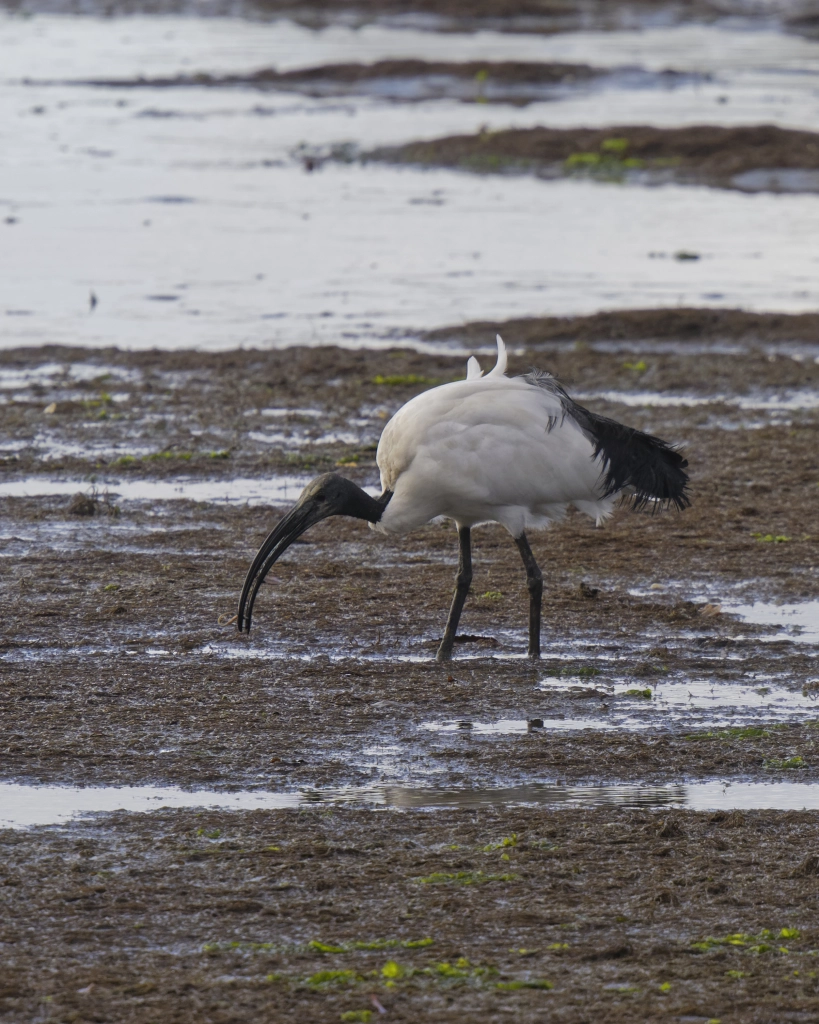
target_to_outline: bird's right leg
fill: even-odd
[[[471,532],[470,527],[459,527],[459,565],[454,595],[444,635],[435,659],[440,662],[450,660],[460,618],[472,581]]]
[[[542,575],[524,532],[515,541],[527,572],[527,586],[530,596],[529,636],[528,657],[535,659],[540,658],[540,639],[542,592],[543,587]]]

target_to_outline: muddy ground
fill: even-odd
[[[428,166],[457,168],[477,173],[530,173],[544,178],[581,177],[654,185],[672,182],[751,191],[815,191],[819,186],[819,135],[770,125],[731,127],[704,125],[670,128],[635,125],[621,125],[598,129],[559,129],[543,127],[482,132],[382,148],[366,154],[363,159]],[[807,171],[802,180],[784,172]]]
[[[805,813],[657,814],[623,810],[577,812],[507,809],[432,813],[309,810],[302,813],[155,812],[152,816],[119,814],[66,829],[3,834],[1,939],[4,951],[0,1019],[7,1021],[234,1022],[444,1021],[701,1022],[760,1024],[811,1021],[819,1014],[817,903],[818,817]]]
[[[348,785],[464,789],[543,783],[813,781],[819,774],[815,647],[772,626],[752,626],[729,613],[730,602],[815,599],[817,570],[816,415],[815,318],[684,310],[504,324],[515,373],[536,365],[554,370],[593,408],[687,446],[694,504],[682,514],[621,512],[602,530],[576,515],[532,541],[547,580],[542,664],[515,657],[525,651],[526,591],[514,544],[494,526],[476,531],[474,588],[461,625],[466,638],[448,667],[431,661],[445,619],[457,557],[453,528],[435,524],[399,541],[379,537],[357,522],[330,519],[292,548],[260,595],[250,638],[229,623],[249,560],[280,511],[239,501],[132,500],[117,495],[124,483],[197,480],[232,481],[331,469],[375,486],[374,444],[390,412],[426,386],[463,375],[465,356],[325,349],[211,354],[35,349],[0,352],[0,483],[75,480],[84,503],[65,493],[0,498],[2,780],[35,783],[151,783],[227,789],[317,790]],[[816,1018],[816,813],[514,808],[378,811],[320,806],[297,812],[155,812],[2,835],[3,1020],[145,1021],[371,1020],[798,1021]],[[786,706],[745,708],[737,699],[703,710],[659,709],[664,688],[684,685],[785,694]],[[497,324],[442,330],[441,339],[488,348]],[[712,399],[704,405],[651,405],[656,392]],[[523,721],[516,733],[480,732],[479,723]]]
[[[125,89],[230,88],[294,92],[315,97],[365,95],[406,102],[416,102],[437,99],[454,99],[474,103],[509,103],[522,106],[532,102],[559,98],[593,86],[622,85],[671,89],[683,84],[711,80],[709,75],[676,72],[671,70],[654,73],[637,68],[613,69],[594,68],[586,64],[515,62],[435,62],[408,59],[404,60],[383,60],[368,64],[353,63],[324,65],[282,72],[269,68],[243,75],[215,75],[204,72],[160,78],[136,78],[94,79],[81,83],[96,87]]]
[[[134,14],[194,14],[198,16],[237,16],[262,19],[288,17],[315,28],[339,22],[360,25],[383,21],[448,31],[491,30],[547,33],[589,30],[616,30],[725,22],[746,27],[762,26],[813,37],[819,32],[819,11],[815,0],[793,0],[786,4],[756,4],[741,0],[512,0],[320,0],[201,0],[193,5],[190,0],[2,0],[2,9],[17,13],[62,13],[111,16]]]

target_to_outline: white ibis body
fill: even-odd
[[[570,505],[600,522],[609,517],[619,497],[629,495],[635,508],[655,503],[684,508],[688,505],[686,461],[676,448],[662,440],[588,411],[573,401],[552,375],[538,371],[514,378],[506,377],[506,348],[498,336],[498,359],[495,368],[484,376],[474,356],[469,360],[466,380],[442,385],[418,395],[398,410],[385,427],[376,452],[383,494],[375,499],[351,481],[331,472],[315,479],[263,543],[248,572],[239,603],[238,629],[249,631],[254,600],[267,573],[286,548],[309,527],[331,515],[346,515],[368,521],[373,529],[386,534],[404,534],[439,517],[451,518],[458,527],[460,558],[452,606],[437,658],[442,661],[450,659],[459,621],[472,580],[471,527],[483,522],[499,522],[515,539],[526,570],[530,601],[528,655],[539,658],[542,578],[525,533],[562,519]]]

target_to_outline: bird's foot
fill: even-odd
[[[446,662],[451,661],[453,644],[451,643],[447,644],[444,640],[439,647],[436,654],[436,662]]]

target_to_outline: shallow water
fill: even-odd
[[[590,64],[602,67],[640,66],[652,71],[764,71],[797,74],[819,74],[819,42],[764,29],[749,30],[699,25],[626,31],[576,32],[553,35],[504,33],[487,31],[465,33],[429,31],[373,25],[354,28],[337,25],[315,30],[284,20],[265,23],[226,18],[150,17],[104,18],[46,15],[26,19],[5,15],[0,19],[3,77],[38,79],[155,76],[203,70],[221,74],[249,72],[271,66],[283,71],[325,64],[419,57],[431,61],[552,61]]]
[[[725,606],[725,610],[742,617],[747,622],[762,625],[782,627],[782,632],[776,635],[773,639],[785,638],[796,643],[819,644],[819,601],[795,603],[755,602],[751,604]]]
[[[175,189],[195,202],[151,207],[141,176],[114,186],[114,194],[91,205],[100,177],[73,176],[73,199],[44,209],[42,195],[58,196],[50,179],[56,168],[29,168],[16,189],[20,222],[13,226],[16,258],[7,275],[7,291],[29,315],[7,318],[4,335],[6,345],[53,342],[151,347],[377,343],[396,334],[458,321],[678,304],[803,311],[819,306],[815,240],[819,232],[819,196],[746,195],[672,186],[651,190],[585,182],[476,177],[448,172],[329,166],[310,176],[297,167],[248,168],[241,175],[209,174],[181,164],[174,169]],[[651,259],[649,253],[682,248],[703,253],[697,263]],[[178,301],[164,306],[146,298],[158,288],[173,289]],[[93,316],[86,311],[89,289],[101,298]],[[442,205],[418,205],[416,199],[437,196]],[[65,252],[72,252],[71,275],[66,277]]]
[[[814,720],[819,716],[819,694],[812,691],[795,692],[766,679],[737,683],[707,679],[662,680],[648,684],[640,680],[628,680],[611,683],[605,679],[586,686],[568,684],[565,678],[547,677],[537,685],[543,696],[575,702],[575,715],[554,715],[554,703],[546,706],[535,697],[527,706],[527,717],[484,721],[461,718],[429,721],[421,724],[420,729],[435,733],[452,733],[469,737],[519,735],[541,731],[610,730],[616,729],[629,732],[660,728],[681,728],[695,730]],[[587,702],[591,713],[583,714]]]
[[[420,727],[430,732],[457,733],[468,735],[520,735],[537,729],[554,730],[607,729],[614,728],[613,724],[598,718],[589,718],[567,719],[560,718],[518,719],[503,719],[493,722],[474,722],[470,720],[424,722]]]
[[[89,814],[118,811],[145,812],[162,808],[221,808],[229,810],[268,810],[293,809],[316,804],[362,806],[377,808],[448,808],[529,804],[565,806],[683,807],[694,810],[770,809],[819,809],[819,785],[796,783],[730,783],[712,782],[655,787],[629,785],[569,786],[539,783],[501,789],[423,789],[389,786],[279,792],[252,791],[220,792],[203,790],[186,791],[176,787],[94,787],[30,786],[0,782],[0,828],[24,828],[37,825],[62,824]]]
[[[297,499],[309,478],[274,476],[259,478],[238,478],[229,480],[172,478],[168,480],[108,479],[100,477],[91,484],[87,481],[59,479],[55,480],[39,477],[0,481],[0,497],[22,497],[72,495],[79,492],[88,493],[93,489],[101,496],[106,494],[112,499],[146,502],[185,500],[201,502],[224,502],[246,504],[275,504],[279,502],[291,503]]]
[[[383,345],[396,336],[466,320],[684,304],[802,312],[819,306],[816,237],[819,232],[819,195],[746,195],[672,186],[657,189],[578,181],[551,182],[383,167],[327,166],[309,175],[293,152],[301,143],[314,150],[347,141],[362,146],[510,125],[631,123],[816,123],[819,113],[819,44],[768,33],[699,28],[566,36],[452,35],[380,28],[308,30],[282,22],[260,25],[231,20],[39,18],[1,20],[0,45],[0,143],[3,185],[0,201],[0,251],[15,252],[4,267],[3,346],[48,342],[140,348],[271,346],[302,344]],[[300,96],[203,89],[123,91],[21,83],[25,78],[235,71],[400,56],[560,60],[717,72],[715,81],[672,90],[616,89],[518,108],[444,101],[399,105],[374,99],[312,100]],[[699,262],[649,258],[683,249],[700,253]],[[92,290],[99,304],[89,311]]]
[[[659,408],[676,407],[687,408],[712,405],[725,405],[748,411],[786,412],[793,411],[811,411],[819,409],[819,393],[812,390],[801,390],[769,395],[733,396],[721,394],[702,396],[673,394],[644,391],[627,392],[623,391],[609,391],[577,393],[577,400],[601,400],[633,407]]]

